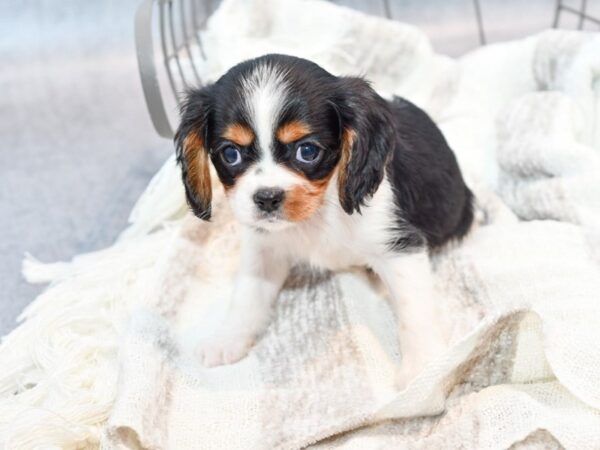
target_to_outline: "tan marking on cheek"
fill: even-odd
[[[212,195],[212,190],[210,172],[210,164],[207,151],[205,150],[202,138],[196,132],[192,132],[184,138],[183,147],[183,155],[187,163],[187,176],[189,184],[194,190],[200,201],[206,204],[210,202]]]
[[[339,170],[338,171],[338,187],[340,194],[345,191],[345,187],[347,175],[347,167],[351,157],[353,143],[356,135],[354,130],[347,128],[343,132],[342,138],[341,155],[340,159],[338,163]]]
[[[224,138],[235,143],[240,146],[249,146],[253,142],[255,137],[253,131],[248,127],[239,123],[235,123],[228,126],[222,136]]]
[[[306,184],[299,184],[290,189],[286,193],[284,203],[284,214],[287,220],[294,222],[298,222],[303,221],[311,217],[324,202],[324,196],[329,182],[331,178],[331,173],[327,178],[320,180],[310,181]]]
[[[281,143],[286,144],[296,141],[302,138],[307,135],[311,133],[310,127],[306,123],[299,121],[295,120],[287,123],[283,125],[278,129],[276,134],[277,138]]]

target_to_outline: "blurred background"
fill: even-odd
[[[171,142],[158,136],[149,118],[139,78],[134,39],[134,17],[139,0],[90,1],[72,0],[3,0],[0,7],[0,336],[14,328],[17,315],[44,287],[28,285],[21,277],[21,262],[26,251],[45,262],[69,259],[79,253],[100,249],[111,244],[126,224],[129,211],[151,177],[172,152]],[[482,44],[523,37],[554,25],[557,0],[334,0],[337,4],[416,25],[428,34],[436,51],[458,57]],[[569,8],[580,10],[584,4],[590,14],[600,18],[600,0],[564,0],[558,27],[566,28],[600,29],[600,24],[590,21],[580,23],[580,16],[570,13]],[[205,1],[208,11],[218,6],[218,1]]]

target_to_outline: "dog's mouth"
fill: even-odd
[[[264,232],[265,233],[273,231],[278,231],[287,228],[293,224],[285,219],[280,211],[265,213],[267,212],[261,212],[257,213],[256,218],[253,224],[253,228],[260,232]]]
[[[261,211],[257,213],[257,220],[261,221],[274,222],[282,219],[281,214],[279,211],[271,212],[267,212]]]

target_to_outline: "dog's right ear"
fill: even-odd
[[[188,91],[180,109],[181,121],[174,138],[176,149],[177,160],[182,169],[182,177],[188,203],[196,216],[204,220],[209,220],[211,216],[211,205],[212,193],[209,155],[207,143],[208,128],[212,106],[211,85],[200,89],[195,89]]]

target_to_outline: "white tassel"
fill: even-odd
[[[54,283],[26,308],[19,319],[22,323],[1,341],[0,348],[0,448],[12,449],[47,448],[67,449],[98,448],[102,425],[107,420],[116,392],[118,338],[126,323],[127,312],[131,305],[139,302],[139,294],[147,283],[153,265],[168,246],[179,225],[175,223],[141,239],[131,239],[100,251],[78,256],[68,263],[43,264],[28,254],[23,263],[23,274],[28,281]]]
[[[39,284],[48,283],[63,278],[69,272],[70,264],[65,262],[47,263],[43,263],[28,253],[26,253],[22,265],[22,274],[26,281],[32,284]]]

